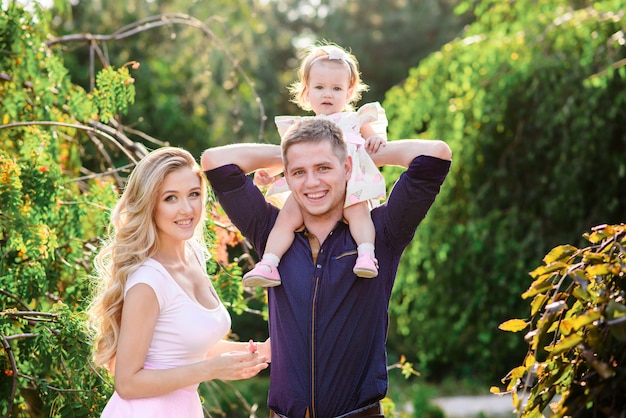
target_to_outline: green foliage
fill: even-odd
[[[5,76],[0,86],[3,99],[0,109],[3,123],[1,127],[0,224],[0,335],[3,340],[0,412],[6,416],[26,409],[31,416],[91,416],[104,405],[112,390],[110,378],[99,376],[90,366],[90,348],[82,311],[90,291],[89,279],[92,251],[106,226],[107,210],[118,196],[110,182],[94,179],[83,183],[74,178],[80,171],[80,161],[75,158],[84,139],[74,127],[92,113],[93,106],[84,91],[68,82],[66,71],[57,55],[48,54],[43,39],[44,28],[29,20],[29,15],[12,3],[0,15],[3,72]],[[97,96],[102,99],[115,92],[110,77],[108,86],[101,86]],[[105,111],[111,114],[124,109],[124,101],[119,100],[106,106]],[[45,129],[46,123],[56,123],[54,129]],[[31,361],[34,353],[37,361]],[[33,124],[19,125],[29,121]]]
[[[126,113],[130,104],[134,103],[135,92],[134,83],[135,80],[131,77],[127,66],[124,66],[116,71],[113,67],[106,67],[97,74],[96,83],[96,88],[93,93],[94,101],[99,110],[101,122],[106,123],[120,111]],[[139,67],[135,62],[134,66]]]
[[[583,236],[591,244],[581,249],[567,244],[556,247],[543,258],[544,264],[529,273],[534,280],[522,298],[531,300],[530,319],[524,322],[531,328],[524,338],[530,346],[523,364],[512,370],[503,381],[508,383],[507,390],[512,391],[514,404],[521,417],[539,417],[548,404],[556,417],[573,416],[620,416],[626,408],[626,368],[626,228],[626,224],[598,226]],[[520,331],[521,327],[507,327],[513,322],[508,321],[500,327],[508,331]],[[526,405],[520,395],[528,395]]]
[[[464,35],[422,61],[403,84],[389,92],[384,103],[390,122],[390,138],[420,137],[445,139],[454,152],[451,172],[432,211],[423,222],[401,264],[391,310],[394,319],[389,342],[410,357],[415,351],[420,369],[426,376],[452,374],[493,379],[511,367],[513,360],[525,350],[521,343],[496,329],[503,319],[524,309],[518,297],[527,284],[526,271],[558,242],[578,242],[577,232],[598,224],[621,222],[626,211],[623,189],[626,173],[626,134],[623,121],[626,93],[623,1],[575,1],[553,0],[540,3],[522,0],[513,2],[483,1],[474,8],[477,20]]]
[[[113,0],[106,3],[106,11],[102,4],[84,1],[72,5],[72,17],[55,19],[57,37],[53,42],[63,48],[65,59],[77,84],[87,89],[93,82],[94,73],[85,70],[87,61],[96,69],[108,66],[119,67],[132,60],[142,64],[133,73],[136,103],[118,118],[123,124],[160,140],[159,144],[166,143],[186,148],[196,156],[210,146],[232,142],[277,141],[279,136],[273,126],[267,126],[268,114],[275,115],[274,104],[281,93],[277,73],[282,61],[271,59],[260,52],[280,43],[288,47],[291,37],[286,33],[279,35],[280,26],[256,2],[223,0],[207,2],[187,0],[159,1],[139,1]],[[145,138],[137,138],[147,146],[154,146]],[[266,90],[262,96],[256,90],[260,88]],[[97,42],[87,35],[99,36]]]
[[[423,418],[445,418],[445,413],[437,406],[431,403],[430,400],[433,394],[426,389],[416,390],[414,399],[412,404],[414,409],[414,415],[412,416]]]
[[[82,140],[75,127],[84,118],[93,114],[91,103],[85,92],[68,81],[67,72],[58,56],[48,53],[44,43],[46,31],[45,20],[40,15],[38,23],[13,2],[0,13],[0,59],[4,77],[0,85],[1,106],[0,151],[0,334],[3,344],[0,360],[0,413],[4,416],[20,416],[27,411],[30,416],[90,416],[102,406],[111,388],[110,380],[99,375],[89,366],[90,350],[82,310],[88,295],[91,251],[105,224],[101,221],[104,207],[109,207],[116,195],[111,187],[94,186],[100,180],[83,183],[72,179],[81,170],[75,156]]]
[[[324,39],[337,43],[350,49],[358,58],[363,78],[371,89],[363,95],[363,103],[382,100],[386,91],[403,80],[410,68],[415,66],[429,54],[454,37],[471,18],[468,14],[460,16],[451,12],[458,0],[424,0],[420,1],[386,0],[382,8],[379,0],[361,0],[357,2],[341,2],[326,0],[320,0],[315,7],[304,5],[298,0],[281,0],[268,3],[281,19],[283,27],[295,32],[296,44],[306,44],[312,41]],[[290,81],[295,80],[296,72],[291,63]]]
[[[214,276],[214,286],[221,300],[231,308],[236,314],[240,314],[245,310],[246,306],[243,300],[243,287],[239,278],[241,278],[242,274],[241,268],[235,263],[230,264],[222,267]]]
[[[98,416],[113,391],[113,379],[102,370],[96,370],[91,363],[90,333],[85,324],[85,304],[90,300],[92,261],[109,221],[109,209],[115,204],[129,168],[145,154],[145,148],[128,138],[119,127],[120,115],[130,110],[136,93],[128,67],[138,70],[134,62],[130,62],[118,69],[108,66],[95,75],[96,84],[90,93],[72,83],[62,60],[61,51],[48,48],[50,12],[37,8],[35,17],[13,1],[0,8],[0,339],[0,412],[1,416],[64,417]],[[247,311],[240,280],[241,270],[235,263],[211,259],[207,266],[213,271],[221,269],[217,276],[218,290],[235,312]],[[214,250],[219,233],[213,220],[208,223],[207,240]],[[250,405],[244,402],[239,408],[250,412]]]
[[[451,11],[458,0],[431,0],[424,2],[388,1],[382,9],[375,0],[352,2],[321,1],[318,7],[313,8],[293,0],[272,1],[218,0],[203,2],[192,0],[108,0],[105,4],[87,1],[73,2],[71,18],[56,16],[54,31],[60,35],[90,34],[99,35],[97,39],[74,36],[72,42],[63,42],[66,63],[76,83],[87,89],[93,82],[93,74],[85,70],[85,63],[100,59],[100,64],[118,66],[129,60],[139,61],[142,66],[133,75],[137,93],[136,102],[121,119],[124,123],[171,144],[185,147],[197,155],[208,147],[233,142],[259,141],[277,143],[279,138],[273,122],[273,116],[302,112],[289,102],[287,87],[296,77],[296,48],[315,40],[329,39],[351,48],[361,60],[364,77],[371,89],[365,100],[382,100],[386,90],[406,77],[407,71],[429,53],[453,37],[470,18],[453,15]]]

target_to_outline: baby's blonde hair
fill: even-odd
[[[354,110],[354,104],[358,102],[361,98],[362,92],[367,91],[369,87],[363,83],[359,70],[358,62],[355,56],[338,45],[331,43],[324,43],[305,48],[301,52],[301,63],[298,72],[298,80],[293,83],[289,86],[289,91],[291,95],[291,101],[296,104],[301,108],[308,111],[312,110],[309,102],[306,97],[307,87],[310,77],[311,66],[320,60],[339,60],[345,63],[348,67],[350,71],[350,78],[348,88],[352,89],[352,95],[346,106],[345,111],[349,111]]]
[[[207,185],[206,180],[194,158],[188,151],[173,147],[163,147],[151,152],[139,162],[129,177],[124,191],[112,212],[108,239],[95,258],[96,279],[94,292],[89,311],[89,321],[94,331],[94,358],[96,365],[102,365],[113,371],[117,349],[124,298],[124,290],[128,276],[139,267],[160,248],[157,227],[154,221],[154,212],[157,205],[158,192],[168,174],[183,168],[190,168],[200,179],[203,208],[207,197]],[[203,210],[194,234],[202,249],[206,248],[204,240],[205,211]]]

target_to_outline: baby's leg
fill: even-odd
[[[290,195],[286,200],[283,207],[280,211],[275,224],[268,237],[265,249],[264,256],[269,253],[275,255],[279,260],[287,251],[293,242],[295,236],[294,231],[304,224],[302,214],[298,205],[294,198]]]
[[[375,249],[374,245],[375,239],[375,230],[367,202],[363,202],[344,208],[344,216],[348,222],[351,234],[357,244],[358,257],[353,270],[357,276],[365,278],[372,278],[378,276],[378,270],[377,261],[375,257]]]
[[[273,287],[281,284],[280,276],[277,269],[280,259],[289,248],[293,242],[295,236],[293,232],[303,224],[303,218],[299,207],[291,195],[286,200],[278,216],[275,224],[270,232],[262,259],[254,268],[244,275],[243,280],[243,284],[247,286],[252,286]]]

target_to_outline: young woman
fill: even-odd
[[[213,288],[206,272],[203,233],[205,215],[206,181],[192,155],[185,150],[167,147],[155,150],[142,159],[128,178],[126,187],[111,215],[110,237],[95,259],[99,285],[90,310],[91,320],[96,325],[95,364],[106,366],[115,375],[115,392],[102,413],[102,417],[186,417],[200,418],[204,416],[197,388],[199,383],[210,379],[233,380],[253,377],[266,367],[269,360],[269,341],[262,344],[230,342],[223,339],[230,329],[230,317]]]

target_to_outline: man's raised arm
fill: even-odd
[[[438,140],[407,139],[388,142],[385,146],[380,148],[377,152],[370,155],[377,166],[395,165],[407,168],[415,158],[421,155],[425,155],[439,158],[445,160],[451,160],[452,154],[450,148],[445,142]]]
[[[275,168],[282,167],[281,147],[277,145],[243,143],[245,144],[234,144],[207,149],[203,154],[201,160],[202,169],[205,171],[214,169],[229,164],[236,164],[243,172],[247,174],[261,168],[266,168],[270,169]]]

